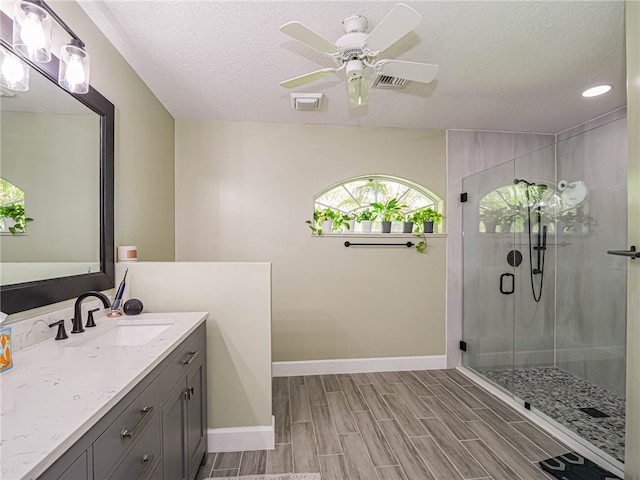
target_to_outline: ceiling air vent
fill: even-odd
[[[399,89],[403,88],[408,84],[408,80],[396,77],[384,75],[377,75],[374,81],[371,88],[394,88]]]
[[[318,110],[321,108],[324,94],[320,93],[291,93],[291,107],[295,110],[307,111]]]

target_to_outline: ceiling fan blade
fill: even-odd
[[[438,65],[422,63],[396,60],[381,60],[374,65],[374,71],[379,74],[400,78],[423,83],[430,83],[435,77],[440,69]]]
[[[348,79],[348,92],[349,108],[355,108],[369,104],[369,94],[367,84],[364,77],[360,76],[361,77],[352,77]]]
[[[309,28],[297,21],[291,21],[280,27],[280,31],[323,53],[330,54],[334,54],[338,53],[338,48],[333,43],[309,29]]]
[[[422,22],[422,17],[416,10],[404,4],[400,3],[394,7],[374,29],[365,40],[366,48],[373,52],[381,52],[390,46],[411,31]]]
[[[332,68],[326,68],[286,80],[280,83],[280,85],[286,88],[294,88],[314,81],[331,75],[335,74],[337,70]]]

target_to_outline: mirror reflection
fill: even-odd
[[[23,208],[22,225],[14,226],[15,218],[3,219],[0,230],[0,286],[100,271],[100,116],[29,66],[29,89],[25,91],[10,90],[1,86],[0,163],[0,212],[10,217]]]

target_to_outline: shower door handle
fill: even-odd
[[[611,250],[607,251],[607,254],[614,255],[623,256],[631,258],[632,260],[636,258],[640,258],[640,252],[636,251],[636,248],[633,244],[628,251],[620,250]]]
[[[515,277],[513,274],[509,273],[505,273],[500,276],[500,292],[505,295],[509,295],[514,293],[515,289]],[[511,278],[511,289],[508,291],[504,289],[504,279],[506,278]]]

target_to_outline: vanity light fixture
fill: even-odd
[[[77,94],[85,94],[89,91],[90,57],[85,50],[85,44],[55,12],[42,0],[18,0],[14,7],[13,30],[13,47],[15,51],[33,62],[44,63],[51,61],[51,50],[52,18],[72,37],[70,43],[61,47],[58,80],[59,85],[70,92]]]
[[[17,1],[14,6],[13,29],[13,49],[33,62],[45,63],[51,61],[51,48],[52,26],[51,16],[44,8],[30,1]]]
[[[27,64],[23,62],[15,55],[4,48],[0,48],[0,85],[5,88],[11,91],[27,91],[29,88],[29,68]]]
[[[605,85],[600,85],[592,87],[586,90],[582,93],[582,96],[588,98],[597,96],[602,95],[608,92],[612,89],[612,86],[608,84],[603,84]]]

